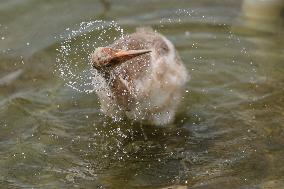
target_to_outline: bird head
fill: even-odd
[[[98,47],[91,55],[91,61],[93,68],[97,69],[98,70],[103,70],[106,68],[110,67],[114,67],[124,62],[140,55],[145,54],[151,52],[150,50],[123,50],[106,47]]]

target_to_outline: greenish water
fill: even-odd
[[[164,188],[172,186],[183,188],[230,188],[243,189],[284,188],[284,55],[283,22],[279,22],[272,28],[269,20],[258,28],[252,28],[242,16],[240,2],[234,1],[147,1],[89,1],[1,0],[0,6],[0,188]],[[116,123],[105,117],[99,112],[98,100],[95,94],[81,93],[65,85],[66,83],[55,70],[58,63],[61,67],[65,62],[56,62],[58,51],[68,33],[67,28],[76,29],[81,22],[100,19],[114,21],[127,33],[142,25],[150,25],[169,38],[176,46],[192,78],[184,94],[183,102],[174,124],[163,127],[142,126],[126,121]],[[93,38],[87,43],[97,42],[96,31],[85,33]],[[89,66],[81,60],[77,75]],[[86,41],[83,37],[70,40],[71,45]],[[88,57],[87,50],[81,48],[79,56]],[[117,34],[109,32],[113,38]]]

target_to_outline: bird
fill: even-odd
[[[177,111],[184,91],[186,83],[190,77],[183,62],[173,44],[163,35],[154,30],[150,27],[138,27],[135,32],[124,36],[118,39],[111,44],[105,47],[98,47],[90,55],[92,79],[95,93],[98,95],[102,112],[115,120],[121,120],[125,118],[142,123],[159,126],[173,123]]]

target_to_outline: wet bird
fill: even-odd
[[[135,121],[141,122],[154,125],[163,125],[172,123],[183,93],[186,81],[190,78],[179,55],[174,46],[166,37],[156,32],[151,28],[144,28],[137,28],[135,32],[129,35],[123,37],[106,47],[98,47],[91,55],[91,59],[93,78],[93,83],[101,105],[101,110],[107,115],[113,118],[118,119],[126,117]]]

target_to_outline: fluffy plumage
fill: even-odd
[[[156,125],[162,125],[171,123],[174,119],[183,91],[186,82],[189,78],[186,69],[175,48],[171,42],[162,35],[149,28],[138,28],[135,32],[116,41],[107,47],[98,49],[91,55],[93,66],[93,83],[97,94],[100,100],[101,110],[107,115],[116,119],[121,119],[125,116],[136,121],[140,121]]]

